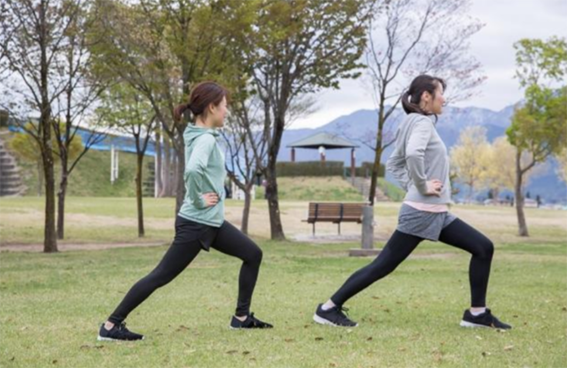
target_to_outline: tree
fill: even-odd
[[[37,171],[38,182],[37,193],[37,197],[41,196],[43,193],[42,189],[44,184],[43,177],[43,170],[41,150],[36,141],[32,136],[24,132],[22,133],[17,133],[10,142],[10,148],[26,161],[35,163]],[[31,127],[26,128],[31,130]]]
[[[529,236],[524,210],[524,195],[522,189],[528,179],[528,173],[532,173],[545,162],[547,158],[565,147],[565,142],[567,138],[567,86],[558,91],[553,91],[549,88],[545,93],[542,89],[537,93],[544,92],[545,97],[531,105],[526,105],[516,110],[512,119],[512,124],[507,131],[509,141],[516,147],[515,174],[515,203],[518,221],[518,235],[523,236]],[[531,159],[525,163],[522,157],[527,154]]]
[[[471,199],[474,193],[475,186],[482,187],[486,176],[490,151],[490,146],[486,137],[486,128],[479,126],[471,126],[463,130],[460,135],[457,144],[451,150],[451,162],[454,167],[458,180],[469,186],[469,191],[468,198]]]
[[[552,84],[562,82],[567,71],[567,43],[565,39],[553,37],[546,41],[535,39],[523,39],[514,44],[516,51],[517,76],[521,87],[525,88],[525,102],[523,106],[517,107],[512,118],[512,123],[506,132],[510,143],[516,147],[516,161],[515,202],[520,236],[529,236],[525,215],[523,210],[524,202],[524,197],[521,189],[523,184],[525,174],[537,164],[543,162],[551,155],[560,153],[567,145],[567,86],[553,88]],[[522,164],[521,158],[525,151],[531,155],[531,161],[526,165]]]
[[[282,0],[261,0],[258,17],[254,25],[250,41],[244,50],[258,97],[262,104],[263,114],[263,138],[267,143],[267,162],[255,162],[266,178],[266,189],[270,218],[271,238],[275,240],[285,239],[279,207],[276,163],[283,133],[289,122],[292,106],[296,106],[305,96],[325,88],[338,88],[340,78],[356,78],[361,74],[357,70],[362,66],[359,61],[366,44],[366,27],[373,10],[374,1],[364,0],[346,0],[342,1],[318,0],[287,1]]]
[[[177,166],[176,214],[184,199],[183,173],[185,163],[183,133],[191,117],[188,113],[182,121],[174,121],[173,110],[182,100],[186,100],[192,86],[197,82],[208,79],[226,82],[238,79],[230,74],[237,72],[232,59],[234,44],[242,42],[242,34],[249,31],[255,11],[256,1],[227,0],[222,2],[214,0],[195,1],[181,0],[142,0],[136,3],[113,0],[96,0],[103,4],[104,11],[97,33],[104,32],[106,41],[96,46],[91,50],[98,56],[97,71],[112,80],[118,78],[140,92],[150,103],[163,131],[167,135],[175,153]]]
[[[42,192],[43,184],[43,169],[41,152],[36,140],[29,134],[25,132],[16,133],[14,137],[10,142],[10,148],[27,161],[35,163],[37,168],[38,182],[37,195],[40,196],[44,193]],[[68,155],[71,160],[77,157],[83,150],[83,144],[80,136],[75,136],[70,142],[67,151],[68,151]],[[60,151],[58,148],[56,135],[52,131],[52,145],[54,148],[54,154],[58,156],[60,155]],[[26,123],[26,130],[30,131],[34,130],[33,123]],[[53,126],[57,126],[57,124],[53,124]]]
[[[243,191],[245,196],[242,216],[241,231],[248,235],[248,227],[251,202],[251,191],[255,183],[259,172],[257,162],[265,162],[267,151],[267,140],[263,139],[262,130],[262,119],[261,102],[256,98],[252,97],[241,101],[235,100],[231,105],[231,114],[228,120],[225,131],[221,133],[224,139],[228,160],[226,165],[227,173],[230,179],[237,187]]]
[[[503,189],[514,190],[516,179],[516,169],[515,165],[516,155],[516,148],[509,143],[506,136],[501,136],[494,140],[490,147],[486,176],[486,181],[488,185],[495,193],[495,198],[498,199],[498,193]],[[524,174],[523,186],[521,190],[523,192],[531,177],[538,172],[533,170]],[[524,152],[521,160],[523,166],[527,166],[532,159],[528,152]]]
[[[142,176],[143,162],[148,144],[156,124],[155,114],[152,107],[144,97],[137,91],[133,89],[129,84],[114,84],[108,91],[103,94],[102,106],[98,108],[98,113],[103,117],[105,122],[112,128],[127,132],[133,136],[135,141],[137,160],[135,183],[136,185],[136,196],[138,220],[138,236],[141,237],[145,236],[143,209],[143,180]]]
[[[442,0],[398,0],[385,2],[368,27],[369,43],[365,53],[367,72],[370,88],[377,105],[377,130],[370,146],[375,152],[369,198],[370,203],[374,204],[379,167],[383,151],[394,142],[393,136],[386,127],[386,123],[400,103],[402,92],[415,76],[422,74],[431,74],[445,79],[449,86],[446,99],[451,102],[467,99],[473,95],[475,90],[486,78],[481,75],[480,64],[469,53],[469,39],[483,27],[482,23],[467,16],[471,1],[467,0],[446,1]]]
[[[92,60],[91,55],[88,51],[87,42],[100,42],[100,39],[87,40],[87,34],[94,25],[98,10],[92,7],[93,1],[77,1],[71,5],[78,9],[69,17],[69,27],[65,30],[60,49],[62,56],[58,66],[66,86],[64,93],[58,95],[53,104],[53,114],[60,117],[60,122],[54,125],[54,133],[60,164],[60,177],[57,194],[58,199],[57,208],[57,239],[64,239],[65,219],[65,201],[69,179],[74,169],[91,147],[103,140],[107,135],[103,132],[90,131],[82,147],[82,151],[71,159],[69,151],[79,128],[79,123],[85,123],[92,112],[92,108],[97,102],[101,93],[105,90],[106,84],[90,71]]]
[[[63,61],[66,33],[70,29],[83,1],[79,0],[4,0],[2,4],[2,14],[0,18],[0,70],[3,82],[1,88],[7,87],[7,101],[1,106],[22,121],[28,121],[28,116],[39,115],[38,124],[26,132],[32,136],[38,144],[42,156],[45,184],[45,207],[44,252],[57,252],[57,245],[55,221],[55,191],[54,164],[52,134],[53,102],[64,93],[69,86],[60,67]]]

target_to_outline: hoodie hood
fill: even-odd
[[[187,145],[191,145],[195,139],[205,134],[212,134],[215,138],[219,136],[219,134],[217,130],[213,128],[205,128],[197,126],[193,124],[188,124],[183,134],[185,143]]]

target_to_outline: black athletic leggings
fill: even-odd
[[[485,307],[486,294],[494,248],[492,242],[485,236],[461,220],[457,218],[441,231],[439,241],[460,248],[472,254],[469,269],[469,276],[471,292],[471,307]],[[395,270],[398,265],[404,261],[423,239],[418,237],[400,232],[396,230],[376,259],[368,265],[354,273],[330,299],[337,305],[341,306],[349,299],[383,277]]]
[[[161,261],[153,271],[133,285],[117,308],[108,319],[112,323],[119,324],[126,319],[129,313],[137,307],[157,289],[167,284],[183,271],[199,253],[203,245],[207,250],[209,246],[221,252],[238,258],[243,261],[239,278],[239,288],[236,315],[241,316],[248,315],[252,296],[257,279],[262,258],[262,251],[253,241],[225,220],[220,229],[200,224],[177,216],[175,227],[175,239]]]

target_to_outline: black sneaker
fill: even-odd
[[[262,321],[254,317],[254,313],[250,313],[244,321],[241,321],[234,316],[232,318],[230,326],[231,329],[247,329],[258,328],[262,329],[267,328],[273,328],[273,325]]]
[[[487,308],[485,312],[481,314],[476,316],[472,315],[469,309],[465,310],[462,321],[460,322],[460,326],[465,327],[483,327],[501,329],[511,329],[512,327],[507,324],[502,322],[492,315],[490,309]]]
[[[123,322],[117,326],[116,323],[111,330],[107,330],[104,326],[104,323],[101,325],[97,339],[99,341],[126,341],[143,340],[145,336],[130,331],[126,328],[126,324],[127,323]]]
[[[324,305],[320,303],[313,317],[314,321],[320,324],[335,326],[346,327],[355,327],[359,325],[348,318],[344,312],[349,311],[346,308],[337,306],[327,310],[323,310],[322,305]]]

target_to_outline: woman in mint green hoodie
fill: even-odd
[[[224,155],[217,142],[218,133],[216,129],[223,127],[227,108],[227,90],[215,82],[204,82],[197,85],[191,92],[189,103],[180,106],[174,111],[178,121],[186,110],[190,110],[195,119],[194,124],[189,124],[184,133],[185,149],[185,185],[186,193],[184,201],[176,219],[174,241],[156,268],[133,286],[116,309],[104,324],[100,327],[98,340],[141,340],[145,336],[129,331],[125,326],[124,321],[130,312],[150,296],[156,289],[169,283],[186,268],[202,249],[208,251],[212,247],[223,253],[237,257],[243,261],[239,278],[239,291],[236,312],[230,324],[230,328],[272,328],[271,324],[260,321],[250,311],[250,305],[262,258],[262,251],[253,241],[224,219],[224,183],[226,176]]]

